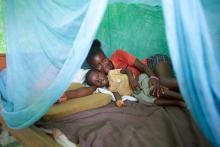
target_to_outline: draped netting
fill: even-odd
[[[199,0],[189,1],[163,0],[161,5],[160,1],[148,0],[115,0],[109,1],[110,5],[107,9],[108,0],[83,0],[79,1],[67,0],[50,0],[46,1],[42,0],[3,0],[4,26],[6,46],[7,64],[7,71],[1,72],[0,81],[0,89],[4,107],[2,112],[5,120],[9,127],[18,129],[27,127],[31,125],[39,119],[63,93],[70,83],[71,79],[76,71],[80,68],[88,52],[92,42],[95,36],[103,42],[105,51],[108,55],[118,47],[124,48],[137,56],[145,57],[144,49],[148,50],[147,56],[158,52],[168,54],[167,50],[166,39],[164,35],[162,11],[160,6],[162,6],[165,20],[165,26],[169,49],[173,65],[180,87],[182,93],[188,106],[194,117],[204,132],[215,145],[220,146],[220,129],[219,125],[220,119],[220,95],[219,91],[220,87],[220,53],[220,0]],[[104,18],[101,24],[103,15]]]
[[[201,128],[212,142],[217,146],[220,146],[220,129],[219,125],[220,119],[220,77],[219,79],[220,71],[220,4],[220,0],[196,0],[192,1],[186,0],[182,1],[172,0],[163,0],[163,4],[166,27],[166,31],[169,47],[170,54],[180,87],[182,93],[194,117]]]
[[[2,112],[7,125],[12,128],[24,128],[29,126],[38,120],[41,116],[45,114],[51,106],[63,93],[67,89],[74,74],[80,67],[86,57],[99,25],[108,3],[107,0],[82,0],[78,1],[68,0],[63,1],[59,0],[30,0],[24,0],[20,1],[14,0],[3,0],[4,24],[6,47],[7,65],[6,76],[6,80],[1,82],[1,89],[3,97],[3,105],[4,107]]]

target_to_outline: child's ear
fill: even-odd
[[[101,42],[97,39],[95,39],[92,44],[92,47],[96,48],[100,48],[101,46]]]

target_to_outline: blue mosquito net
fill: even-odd
[[[80,67],[86,57],[105,10],[107,5],[107,0],[82,0],[78,1],[68,0],[63,1],[59,0],[30,0],[23,0],[19,1],[15,0],[3,0],[4,24],[7,60],[6,80],[3,80],[3,76],[1,76],[1,88],[3,99],[3,115],[6,122],[9,127],[18,129],[28,127],[39,119],[62,94],[69,85],[74,74]]]
[[[166,33],[168,41],[170,54],[172,61],[180,87],[182,93],[195,119],[198,123],[200,127],[208,137],[216,146],[220,146],[220,92],[219,94],[220,86],[220,24],[220,0],[184,0],[180,1],[176,0],[163,0],[163,5],[166,27]]]
[[[107,0],[83,0],[79,1],[67,0],[50,0],[46,1],[42,0],[3,0],[3,6],[7,61],[7,69],[0,76],[0,89],[4,107],[3,112],[4,119],[9,127],[18,129],[27,127],[31,125],[44,115],[51,106],[63,93],[70,83],[71,79],[82,64],[87,54],[93,39],[94,39],[98,28],[108,4]],[[166,32],[170,54],[173,65],[180,87],[181,92],[185,99],[193,116],[201,128],[208,137],[216,146],[220,146],[220,129],[219,125],[220,119],[220,95],[219,91],[220,87],[220,25],[220,0],[184,0],[180,1],[176,0],[163,0],[162,3]],[[112,0],[108,2],[111,3],[120,2],[145,4],[155,6],[161,5],[160,0]],[[102,38],[103,34],[97,36]],[[108,16],[114,16],[113,14]]]

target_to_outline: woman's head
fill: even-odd
[[[103,73],[96,70],[89,70],[86,75],[86,80],[85,80],[88,85],[92,86],[101,87],[108,86],[109,82],[107,76]]]
[[[89,53],[87,57],[87,61],[90,66],[95,69],[106,74],[108,74],[109,70],[113,69],[114,68],[112,63],[105,55],[101,48],[101,45],[100,41],[96,40],[94,40],[91,48]]]

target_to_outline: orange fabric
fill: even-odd
[[[0,54],[0,71],[4,69],[6,66],[6,58],[5,54]]]
[[[140,75],[140,71],[136,68],[134,66],[134,62],[135,64],[136,57],[121,49],[119,49],[115,51],[110,58],[110,60],[111,60],[113,64],[115,69],[122,69],[126,68],[130,69],[135,77],[139,76]],[[147,64],[147,59],[143,59],[141,62],[144,64]]]

